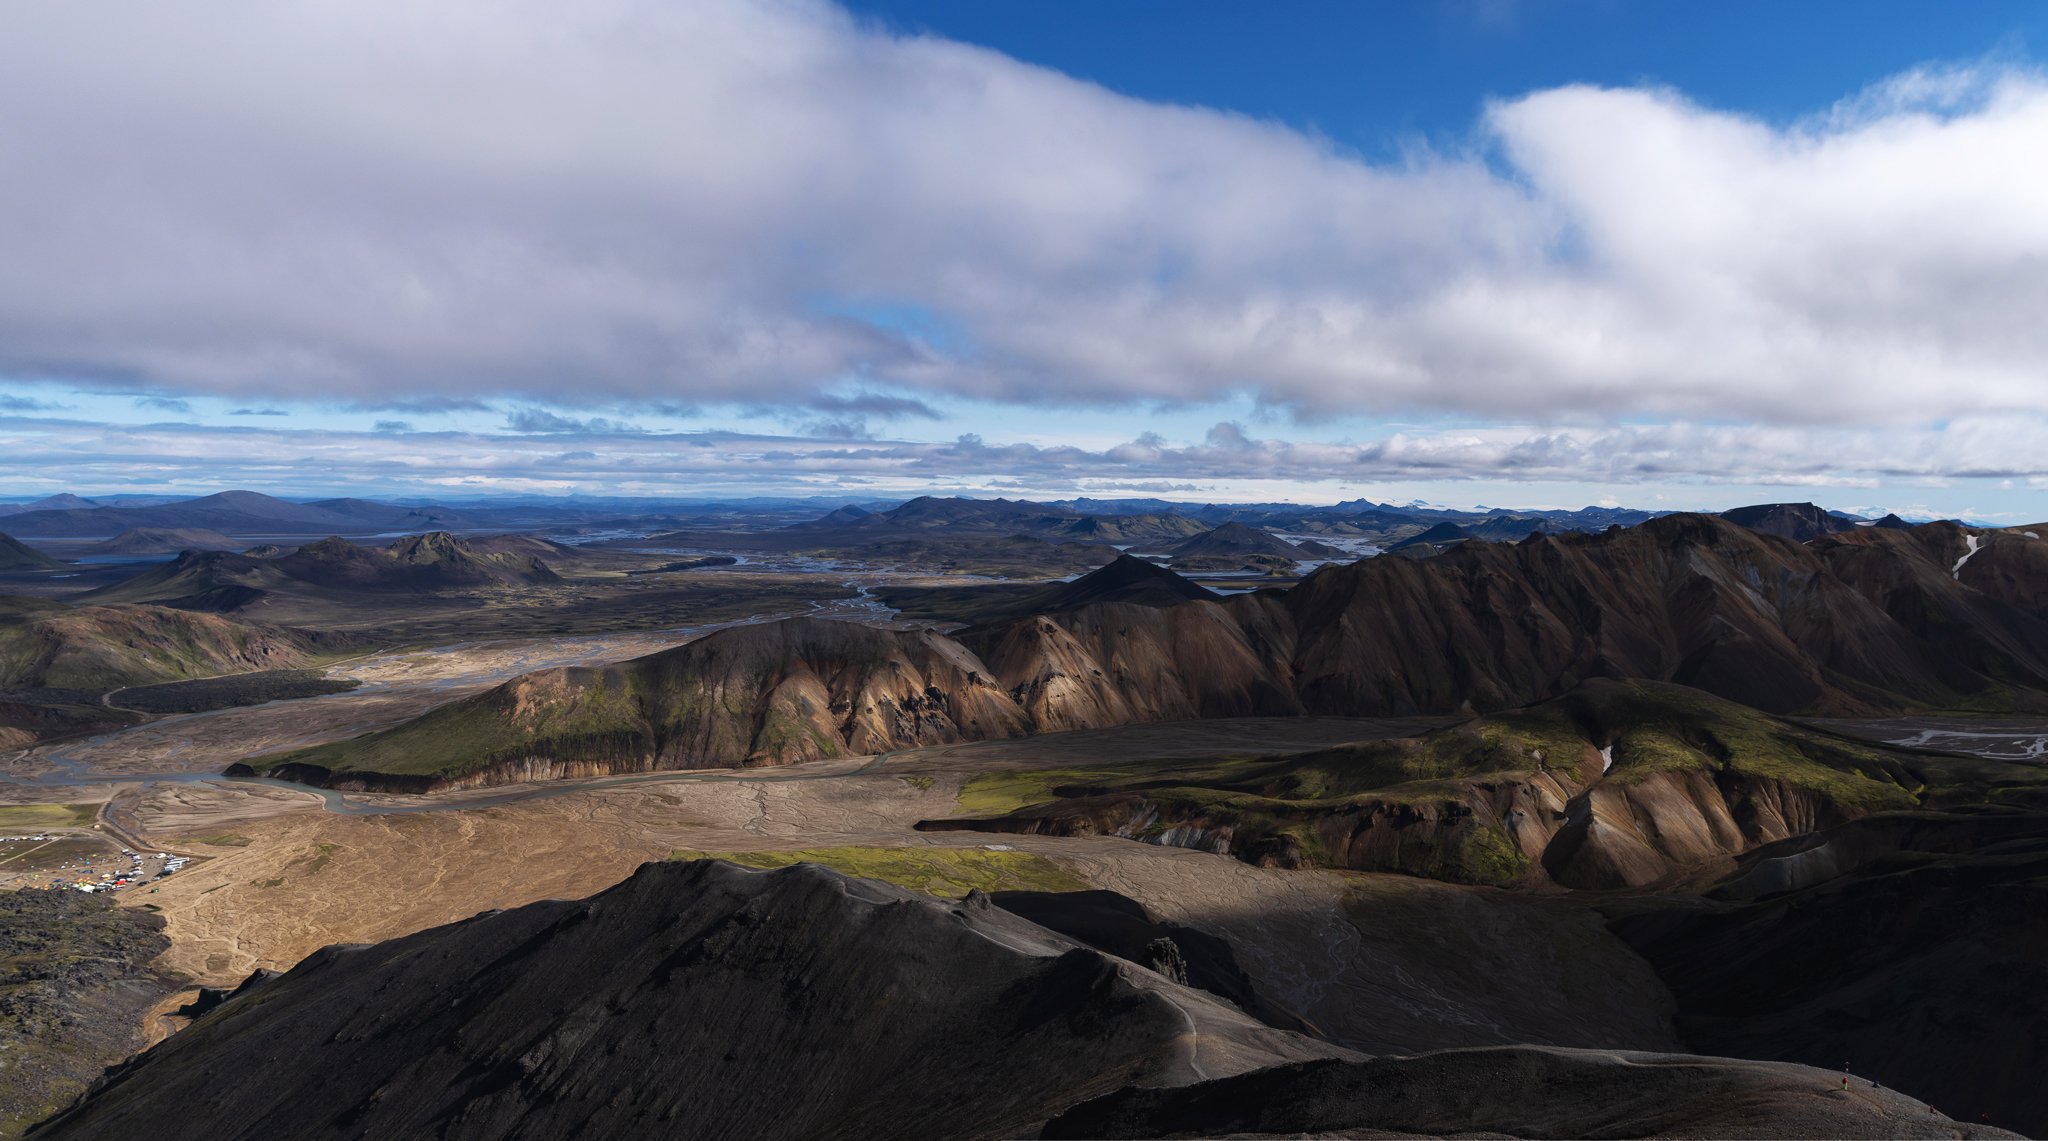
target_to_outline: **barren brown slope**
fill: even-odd
[[[1982,706],[2048,708],[2048,626],[1901,553],[1871,546],[1893,577],[1964,616],[1954,627],[1937,631],[1899,619],[1868,575],[1845,577],[1817,550],[1703,515],[1673,515],[1601,534],[1538,535],[1514,545],[1473,542],[1426,560],[1374,559],[1323,570],[1277,601],[1253,595],[1235,607],[1281,606],[1300,633],[1294,664],[1301,701],[1312,711],[1359,714],[1509,708],[1559,695],[1582,678],[1608,676],[1674,681],[1775,712]]]
[[[299,667],[307,664],[323,640],[320,636],[286,628],[238,623],[218,616],[155,606],[84,606],[0,621],[0,685],[100,690],[261,670]]]

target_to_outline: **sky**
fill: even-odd
[[[720,0],[485,0],[66,5],[0,0],[0,496],[258,489],[286,495],[982,495],[1695,508],[1806,498],[1837,509],[2036,522],[2048,469],[2048,10],[2035,5],[1632,3],[1602,0],[1309,3]]]

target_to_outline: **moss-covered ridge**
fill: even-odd
[[[1052,860],[1029,853],[966,847],[920,847],[914,848],[845,846],[825,848],[731,852],[677,850],[670,858],[682,860],[721,859],[752,869],[773,869],[805,862],[820,865],[850,876],[878,880],[913,891],[944,898],[960,898],[972,891],[1034,891],[1049,892],[1086,890],[1087,884]]]
[[[303,667],[348,644],[346,639],[287,628],[236,622],[214,615],[146,605],[106,605],[71,608],[59,605],[45,608],[11,607],[0,609],[0,685],[85,690],[105,690],[261,670]]]
[[[950,640],[931,634],[884,631],[843,622],[793,620],[729,629],[658,654],[603,668],[564,668],[533,673],[393,728],[346,741],[253,761],[236,769],[339,787],[374,787],[415,791],[538,778],[669,769],[779,764],[878,753],[910,746],[1021,735],[1031,728],[1016,704],[987,675],[985,665]]]
[[[1218,851],[1257,863],[1405,872],[1455,881],[1506,886],[1546,880],[1581,887],[1641,886],[1695,873],[1752,847],[1848,819],[1930,803],[1984,799],[2002,788],[2040,782],[2036,770],[1973,758],[1898,751],[1843,738],[1677,685],[1602,679],[1584,683],[1565,697],[1412,737],[1260,759],[1134,763],[1097,770],[988,774],[965,785],[962,806],[981,816],[925,822],[926,829],[1121,835]]]

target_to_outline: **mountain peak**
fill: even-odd
[[[1215,599],[1214,593],[1153,562],[1127,554],[1121,554],[1110,563],[1052,591],[1037,602],[1041,610],[1061,610],[1099,602],[1128,602],[1152,606],[1169,606],[1185,601]]]
[[[1802,542],[1825,535],[1849,530],[1857,526],[1857,519],[1828,511],[1811,502],[1750,505],[1721,513],[1720,517],[1752,530]]]

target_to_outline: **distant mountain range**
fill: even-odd
[[[545,584],[559,581],[559,576],[540,557],[541,553],[573,555],[568,549],[528,536],[490,536],[472,540],[459,539],[445,532],[431,532],[402,539],[388,547],[365,547],[335,536],[288,551],[260,555],[189,549],[172,562],[153,567],[125,581],[81,595],[78,601],[96,603],[153,603],[184,609],[229,613],[252,609],[272,594],[403,594],[491,584]]]
[[[341,498],[298,501],[238,489],[190,499],[125,496],[91,499],[65,493],[26,503],[0,503],[9,534],[36,539],[112,538],[130,530],[205,529],[225,535],[356,535],[453,530],[580,528],[692,528],[784,526],[803,531],[877,534],[975,530],[1020,533],[1056,540],[1169,545],[1230,522],[1290,534],[1346,536],[1400,542],[1441,523],[1459,527],[1470,537],[1500,540],[1639,524],[1659,513],[1622,508],[1457,510],[1424,504],[1392,505],[1359,499],[1323,507],[1281,503],[1195,504],[1153,499],[1078,499],[1048,502],[920,495],[907,501],[751,498],[722,501],[580,497],[542,501],[514,498],[446,504]],[[1771,533],[1804,539],[1862,524],[1905,525],[1901,519],[1866,520],[1804,504],[1775,504],[1735,509],[1729,517]]]

